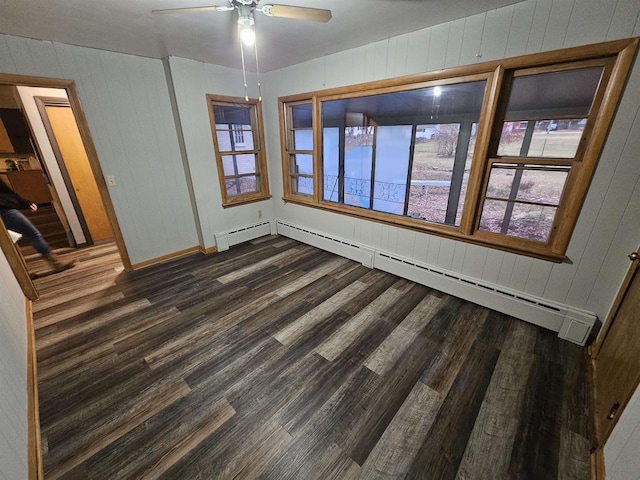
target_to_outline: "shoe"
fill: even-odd
[[[74,266],[76,260],[66,261],[62,261],[58,256],[53,253],[47,254],[42,256],[49,264],[54,270],[65,270]]]

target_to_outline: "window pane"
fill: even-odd
[[[313,175],[313,159],[312,155],[300,154],[294,154],[290,156],[291,162],[290,173],[301,174],[306,174]]]
[[[344,186],[344,204],[368,208],[371,206],[371,184],[373,145],[372,147],[373,127],[347,127],[345,135]]]
[[[295,105],[291,107],[292,127],[297,129],[298,128],[312,128],[312,105],[309,103],[305,104]]]
[[[492,168],[487,189],[487,197],[491,197],[528,202],[558,205],[569,173],[569,168],[556,167],[552,170],[547,170],[542,167],[531,165],[518,166],[514,164],[495,164]]]
[[[373,207],[375,210],[402,215],[404,211],[404,207],[407,184],[407,175],[409,164],[409,157],[412,133],[412,126],[383,126],[377,128],[375,147],[375,168],[374,201]]]
[[[297,176],[293,176],[291,179],[291,192],[295,193],[307,195],[313,195],[313,178]]]
[[[242,174],[257,173],[257,158],[255,154],[243,154],[241,155],[235,155],[223,156],[222,159],[224,175],[227,176]]]
[[[313,150],[313,130],[293,130],[293,150]]]
[[[341,195],[331,197],[332,200],[385,212],[402,214],[450,225],[459,224],[466,191],[466,185],[474,148],[475,129],[483,103],[486,81],[477,81],[367,96],[341,99],[321,102],[323,129],[336,128],[345,130],[344,145],[340,145],[336,137],[330,148],[324,147],[325,200],[330,197],[325,186],[335,185],[339,191],[343,187],[339,179],[328,178],[328,173],[337,163],[340,148],[344,148],[344,200]],[[372,166],[375,160],[374,201],[370,199]],[[407,204],[407,179],[410,173],[412,183]],[[409,159],[412,142],[415,146],[413,159]],[[411,131],[417,123],[415,138],[411,139]],[[464,136],[458,134],[464,124]],[[336,176],[343,174],[334,168]],[[415,167],[409,172],[411,161]]]
[[[577,119],[549,120],[536,121],[529,139],[526,133],[529,122],[525,121],[513,122],[504,122],[498,150],[498,156],[546,157],[551,158],[573,158],[579,145],[586,122],[585,118],[575,118]]]
[[[218,144],[219,152],[255,150],[252,130],[240,130],[235,129],[231,130],[217,130],[216,133]]]
[[[239,195],[259,192],[259,187],[258,176],[245,176],[247,177],[225,178],[225,182],[228,196],[235,196]]]
[[[224,128],[224,125],[241,124],[239,125],[249,126],[252,124],[251,117],[251,106],[246,106],[214,105],[213,106],[216,128]]]
[[[338,183],[339,161],[339,128],[323,128],[323,184],[324,186],[323,199],[329,201],[338,202],[339,196]]]
[[[578,118],[583,118],[587,116],[591,107],[602,74],[603,66],[592,67],[516,77],[513,82],[508,102],[505,120],[524,120],[532,118],[548,118],[572,116]]]
[[[553,207],[515,203],[511,204],[513,209],[509,212],[509,202],[496,200],[486,200],[484,204],[479,229],[496,233],[504,233],[508,235],[543,242],[547,242],[553,223],[557,208]]]
[[[477,121],[482,105],[486,83],[484,80],[457,84],[438,86],[374,95],[341,99],[322,102],[322,128],[340,126],[365,127],[371,125],[412,125],[415,119],[420,118],[420,123],[451,123],[463,116],[468,120]]]
[[[537,165],[493,164],[485,196],[504,200],[485,200],[479,229],[543,242],[547,240],[553,223],[556,210],[555,205],[559,205],[569,172],[569,167],[550,167]]]
[[[459,226],[461,218],[475,144],[477,124],[466,124],[462,130],[464,138],[460,138],[461,124],[428,124],[417,126],[408,210],[408,215],[432,222]],[[459,147],[467,150],[458,152]]]

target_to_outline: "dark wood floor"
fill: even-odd
[[[261,238],[219,254],[189,256],[131,273],[123,272],[115,247],[109,244],[63,254],[79,261],[72,270],[35,281],[42,298],[34,304],[37,345],[43,457],[46,479],[249,479],[379,479],[398,478],[451,479],[590,479],[587,362],[581,348],[557,339],[554,333],[282,237]],[[40,269],[39,261],[30,260],[30,269]]]

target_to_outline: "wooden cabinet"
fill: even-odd
[[[42,170],[24,170],[22,171],[9,171],[2,174],[2,179],[17,193],[23,197],[37,204],[49,203],[52,202],[52,196]]]
[[[5,108],[0,108],[0,122],[3,126],[0,126],[0,152],[8,153],[27,154],[33,153],[33,147],[30,138],[30,133],[22,113],[19,109]]]
[[[2,122],[0,118],[0,153],[13,153],[14,149],[10,139],[3,122]]]

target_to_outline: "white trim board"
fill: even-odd
[[[597,319],[595,314],[572,306],[550,301],[540,297],[507,288],[430,265],[321,232],[276,219],[277,233],[282,235],[359,262],[366,266],[388,272],[446,293],[472,302],[556,332],[560,338],[581,345],[585,344]]]

